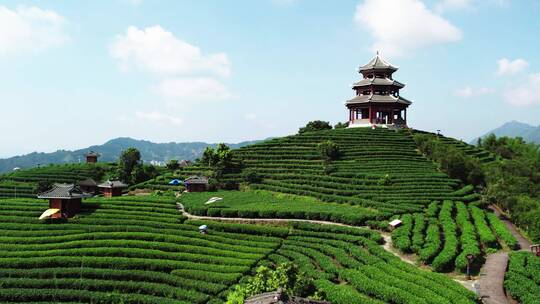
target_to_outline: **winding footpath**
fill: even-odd
[[[181,202],[177,202],[177,207],[181,214],[189,219],[204,220],[208,220],[227,221],[243,223],[278,223],[301,222],[326,225],[330,225],[360,229],[366,229],[373,230],[368,226],[356,226],[339,223],[328,221],[315,220],[274,218],[255,218],[223,217],[203,216],[199,216],[188,213]],[[393,249],[391,235],[383,232],[376,231],[380,233],[385,241],[385,243],[381,245],[384,249],[399,258],[404,262],[415,265],[415,261],[408,256],[401,255],[398,251]],[[466,288],[475,291],[474,287],[471,284],[472,281],[465,281],[454,278],[451,279],[461,284]]]
[[[504,288],[504,279],[509,259],[508,252],[502,252],[502,251],[487,256],[486,262],[482,268],[480,275],[478,293],[483,302],[487,304],[505,304],[514,302],[511,298],[506,295]],[[531,243],[521,235],[513,223],[502,217],[499,209],[494,206],[490,206],[489,209],[491,209],[504,223],[508,229],[518,241],[522,250],[529,250]]]

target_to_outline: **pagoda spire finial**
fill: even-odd
[[[377,56],[379,56],[379,50],[377,50],[376,53]]]

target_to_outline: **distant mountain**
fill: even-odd
[[[506,123],[499,127],[486,133],[486,134],[480,137],[483,138],[490,134],[494,134],[498,137],[506,136],[509,137],[521,137],[527,142],[532,142],[540,144],[540,126],[534,126],[516,121],[512,121]],[[475,144],[479,138],[476,138],[470,143]]]
[[[121,137],[109,141],[101,145],[96,145],[86,148],[74,151],[60,150],[50,153],[43,153],[35,152],[28,154],[4,159],[0,159],[0,172],[8,172],[17,167],[22,168],[28,168],[37,166],[39,164],[55,164],[85,162],[84,155],[90,151],[97,151],[100,155],[99,162],[115,162],[122,151],[130,147],[137,148],[141,153],[142,158],[144,162],[156,161],[165,162],[171,159],[185,160],[193,160],[199,157],[207,146],[214,146],[218,145],[201,142],[167,143],[155,143],[144,140],[138,140],[125,137]],[[260,141],[247,141],[235,144],[227,144],[232,148],[236,148],[255,143]]]

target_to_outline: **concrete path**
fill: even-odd
[[[502,216],[502,214],[500,210],[495,206],[489,206],[489,209],[493,211],[501,220],[506,226],[511,233],[512,233],[519,243],[521,248],[521,250],[530,250],[531,242],[524,237],[519,231],[514,224]]]
[[[508,252],[497,252],[499,253],[492,254],[488,256],[480,274],[478,292],[479,296],[483,301],[483,303],[490,304],[505,304],[509,303],[506,296],[503,285],[504,281],[504,278],[508,262]]]

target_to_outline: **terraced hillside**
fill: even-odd
[[[490,152],[481,148],[456,139],[450,137],[446,137],[432,133],[417,130],[413,130],[412,133],[415,134],[429,134],[440,139],[443,143],[447,145],[455,148],[462,151],[467,155],[478,159],[483,163],[487,163],[491,162],[496,159]]]
[[[36,168],[21,170],[6,174],[0,176],[0,197],[35,197],[38,182],[63,183],[71,183],[89,178],[99,180],[111,166],[107,164],[70,164],[68,165],[52,165]]]
[[[529,304],[540,303],[539,294],[540,296],[540,276],[539,272],[540,268],[540,257],[535,256],[529,252],[515,252],[510,254],[509,266],[505,278],[504,285],[508,293],[515,299],[519,300],[520,303]]]
[[[519,247],[517,241],[502,222],[493,214],[472,205],[468,206],[462,202],[445,201],[442,203],[432,202],[424,213],[407,214],[402,216],[403,225],[392,232],[393,245],[405,253],[416,253],[422,262],[431,264],[436,271],[446,271],[454,269],[465,272],[467,265],[467,255],[471,254],[473,258],[473,268],[477,269],[483,262],[483,256],[490,250],[502,248],[503,245],[512,249]]]
[[[379,128],[374,130],[367,128],[352,128],[313,132],[279,138],[234,150],[234,156],[243,162],[246,170],[252,169],[262,176],[262,181],[251,185],[251,188],[311,196],[324,201],[354,204],[376,209],[386,217],[396,214],[419,212],[431,202],[435,200],[456,200],[468,202],[479,198],[470,188],[460,189],[460,181],[451,178],[437,170],[436,165],[419,154],[410,133],[403,130],[397,131]],[[342,154],[341,158],[325,166],[317,147],[317,144],[330,139],[338,145]],[[228,178],[240,180],[240,175],[232,175]]]
[[[222,303],[231,287],[261,263],[292,261],[314,279],[318,288],[327,299],[335,303],[474,303],[474,295],[447,277],[418,269],[401,261],[380,247],[381,235],[369,230],[307,224],[297,224],[290,226],[262,226],[188,220],[182,217],[171,199],[151,197],[124,197],[109,199],[91,199],[83,203],[83,211],[76,217],[65,222],[41,222],[36,219],[46,207],[46,202],[33,199],[2,199],[0,238],[0,302],[81,303]],[[198,232],[197,227],[202,224],[209,225],[209,233],[205,235]]]

